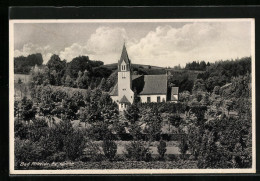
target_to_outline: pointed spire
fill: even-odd
[[[125,64],[130,64],[130,59],[129,59],[125,44],[125,40],[123,46],[123,47],[120,60],[119,59],[119,64],[121,64],[123,60],[127,63]]]

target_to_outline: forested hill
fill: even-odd
[[[208,66],[206,71],[203,73],[198,74],[197,79],[202,79],[205,83],[205,84],[207,91],[211,92],[214,88],[216,86],[220,86],[220,87],[228,83],[230,83],[233,77],[243,76],[247,74],[247,73],[251,73],[251,57],[244,57],[244,58],[233,60],[220,61],[213,63],[212,63]]]
[[[27,57],[22,56],[14,58],[14,73],[19,74],[29,74],[31,68],[37,64],[38,65],[42,65],[43,61],[42,55],[39,53],[35,54],[28,55]]]
[[[14,60],[14,69],[15,73],[28,74],[34,65],[41,65],[42,73],[43,75],[38,82],[59,86],[64,86],[85,89],[93,89],[98,87],[108,92],[114,86],[117,81],[117,64],[110,64],[106,65],[101,61],[90,60],[88,56],[82,56],[76,57],[70,62],[66,62],[66,60],[61,60],[58,55],[53,55],[46,65],[42,65],[43,60],[41,54],[34,54],[26,57],[16,57]],[[185,69],[178,66],[171,68],[137,64],[133,64],[133,74],[146,75],[166,74],[166,70],[170,73],[168,77],[168,86],[178,86],[180,91],[180,92],[187,91],[192,92],[194,87],[199,87],[208,92],[212,92],[216,85],[220,87],[228,83],[230,83],[233,77],[242,76],[251,73],[251,57],[246,57],[241,59],[221,61],[213,63],[207,63],[203,61],[199,62],[194,61],[186,64]]]

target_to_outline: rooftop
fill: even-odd
[[[137,76],[135,79],[134,78],[132,84],[133,90],[137,90],[137,94],[142,95],[161,94],[167,94],[167,76],[165,75],[145,75],[141,76]]]

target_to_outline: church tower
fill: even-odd
[[[118,62],[118,91],[119,109],[120,111],[125,110],[129,105],[133,103],[134,96],[134,92],[132,90],[132,84],[131,65],[131,61],[128,56],[126,48],[124,43],[121,56],[119,61]]]

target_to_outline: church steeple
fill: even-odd
[[[120,59],[118,62],[118,71],[130,71],[131,65],[131,60],[129,59],[125,44],[126,43],[124,43]],[[121,65],[124,64],[125,66],[125,67]]]
[[[130,102],[130,105],[133,101],[134,93],[132,90],[132,83],[131,66],[131,62],[128,56],[126,48],[125,43],[124,43],[122,51],[121,56],[118,62],[118,96],[119,110],[125,110]]]

